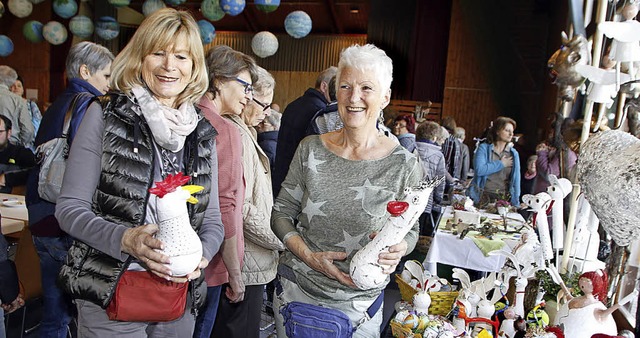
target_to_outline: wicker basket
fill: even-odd
[[[429,308],[429,314],[445,316],[450,312],[458,295],[458,291],[444,292],[430,292],[429,294],[431,298],[431,304]],[[402,279],[400,275],[396,274],[396,279],[402,299],[408,302],[412,302],[413,297],[418,291]]]
[[[392,320],[390,324],[392,332],[393,337],[400,338],[422,338],[422,335],[419,333],[413,333],[411,329],[405,328],[398,322],[394,320]]]

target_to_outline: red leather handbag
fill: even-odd
[[[165,280],[147,271],[136,271],[126,270],[118,282],[116,289],[111,301],[106,309],[109,319],[113,320],[133,322],[160,322],[171,321],[180,318],[185,312],[188,283],[177,283]]]

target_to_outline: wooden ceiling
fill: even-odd
[[[217,31],[259,32],[265,30],[275,33],[285,33],[284,20],[289,13],[298,10],[304,11],[311,17],[313,26],[310,34],[321,34],[325,35],[338,34],[367,34],[368,18],[370,7],[370,0],[281,0],[280,5],[274,12],[266,13],[257,9],[253,0],[247,0],[245,10],[237,16],[226,15],[220,20],[212,22]],[[201,1],[188,0],[177,8],[187,8],[193,13],[197,20],[204,19],[200,11]],[[133,0],[129,7],[137,11],[141,12],[143,0]]]

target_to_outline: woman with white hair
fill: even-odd
[[[342,50],[336,79],[338,111],[345,128],[325,134],[309,136],[302,141],[297,150],[274,206],[271,221],[272,228],[288,249],[281,257],[278,270],[282,293],[273,300],[275,308],[294,301],[336,309],[346,314],[356,330],[353,337],[379,337],[382,320],[381,296],[384,286],[366,290],[357,289],[349,274],[349,265],[356,252],[370,241],[373,234],[381,229],[386,220],[388,202],[404,197],[404,188],[417,185],[422,176],[422,170],[416,157],[392,139],[378,131],[376,123],[382,110],[388,105],[391,93],[392,61],[381,49],[370,44],[363,46],[355,45]],[[412,251],[418,239],[418,222],[404,239],[388,248],[388,252],[380,253],[378,262],[387,274],[392,273],[404,255]],[[276,322],[279,337],[285,337],[286,321],[277,313]]]
[[[34,128],[27,104],[20,96],[13,93],[10,89],[17,80],[18,76],[17,72],[11,67],[4,65],[0,65],[0,114],[9,118],[13,126],[13,131],[10,138],[10,142],[17,145],[21,145],[25,147],[32,147],[34,138]]]

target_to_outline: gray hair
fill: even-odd
[[[275,80],[273,76],[265,69],[257,65],[254,70],[257,80],[253,84],[254,92],[260,95],[265,96],[272,94],[275,88]]]
[[[346,48],[341,53],[339,62],[336,82],[340,82],[341,73],[347,67],[356,69],[365,72],[373,72],[381,85],[384,93],[386,94],[385,90],[389,90],[393,79],[393,68],[392,59],[381,49],[372,44],[368,44],[361,46],[356,44]]]
[[[87,66],[91,74],[94,74],[103,69],[114,60],[114,55],[105,47],[88,41],[84,41],[72,46],[66,60],[66,68],[67,78],[81,78],[80,72],[80,68],[83,64]]]
[[[8,66],[4,65],[0,65],[0,84],[4,84],[8,87],[12,86],[16,81],[18,77],[17,72],[12,68]]]
[[[322,71],[318,76],[315,83],[315,88],[320,90],[322,82],[329,84],[331,78],[336,76],[337,72],[337,67],[333,66],[330,67]]]
[[[432,141],[438,140],[441,136],[441,127],[438,123],[431,121],[425,121],[418,126],[416,130],[416,139],[424,139]]]
[[[276,112],[278,111],[271,110],[271,113],[265,117],[265,121],[272,125],[276,130],[280,129],[282,113]]]
[[[461,139],[465,138],[466,134],[466,132],[464,128],[460,127],[456,127],[454,131],[454,137]]]

